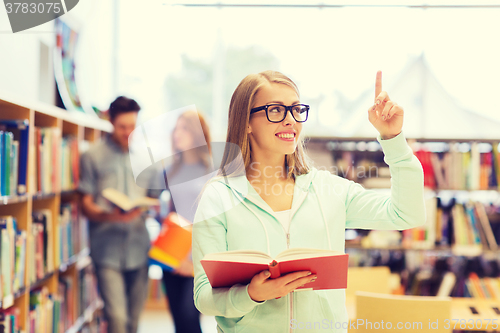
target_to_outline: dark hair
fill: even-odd
[[[123,113],[132,112],[139,112],[141,108],[140,107],[138,103],[133,99],[128,98],[123,96],[119,96],[110,104],[109,111],[109,117],[112,122],[118,115],[119,115]]]

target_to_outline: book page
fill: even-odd
[[[146,206],[152,206],[159,205],[159,203],[158,199],[151,198],[145,197],[141,197],[143,198],[139,198],[132,201],[132,205],[133,207]]]
[[[223,261],[236,262],[241,262],[263,264],[268,264],[273,260],[270,256],[264,252],[252,250],[237,250],[233,251],[230,251],[218,253],[214,253],[208,254],[204,256],[203,260]]]
[[[117,190],[112,188],[107,188],[102,191],[103,197],[121,208],[126,211],[130,210],[136,207],[145,206],[152,206],[159,205],[158,199],[151,198],[145,197],[138,198],[134,200],[130,200],[128,196]]]
[[[339,255],[343,255],[343,252],[326,250],[309,248],[292,248],[284,251],[277,255],[275,259],[279,262],[286,261],[301,259],[310,258],[322,257]]]

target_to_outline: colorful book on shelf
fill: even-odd
[[[12,143],[12,148],[10,170],[11,170],[10,175],[10,193],[14,196],[19,194],[17,188],[18,190],[18,177],[19,177],[18,173],[19,165],[18,167],[19,155],[19,142],[15,140]]]
[[[304,248],[292,248],[282,252],[274,258],[263,252],[251,250],[241,250],[207,254],[201,261],[203,267],[210,283],[213,288],[222,287],[230,287],[236,284],[248,284],[255,275],[265,270],[269,270],[271,274],[270,278],[276,278],[292,272],[301,271],[310,271],[318,276],[314,282],[309,283],[297,289],[345,289],[347,286],[348,254],[334,251]]]
[[[493,177],[496,179],[493,182],[495,186],[496,183],[496,187],[500,190],[500,155],[498,149],[498,143],[494,143],[492,146],[492,171]]]
[[[482,229],[484,233],[490,250],[496,250],[499,248],[492,230],[490,222],[486,213],[485,206],[481,203],[477,202],[473,205],[475,205],[475,214],[476,214]]]
[[[27,165],[28,157],[29,135],[29,124],[27,119],[9,120],[2,119],[4,120],[0,120],[0,129],[12,132],[14,136],[14,140],[19,142],[18,156],[17,181],[17,194],[21,195],[27,193],[26,183],[27,185],[27,173],[28,169]]]
[[[150,263],[158,265],[164,269],[171,270],[178,268],[182,261],[186,259],[191,249],[192,241],[191,223],[178,214],[171,212],[164,220],[160,234],[152,244],[149,254]]]
[[[3,178],[4,180],[2,184],[2,194],[5,196],[10,196],[11,194],[10,190],[11,170],[12,148],[13,134],[10,132],[4,132],[4,147],[3,170]]]
[[[5,195],[3,189],[4,188],[5,176],[4,164],[5,154],[4,149],[5,151],[5,143],[4,145],[5,135],[4,137],[5,132],[1,130],[0,131],[0,197]]]
[[[0,257],[1,263],[1,271],[2,289],[3,297],[11,295],[18,290],[15,282],[16,278],[16,241],[17,225],[15,217],[11,216],[0,216],[0,231],[1,253]]]
[[[102,191],[102,196],[113,204],[117,207],[126,212],[136,208],[155,206],[159,206],[159,200],[157,199],[146,197],[142,197],[134,199],[130,199],[128,196],[117,190],[113,188],[107,188]]]
[[[33,212],[33,224],[39,224],[43,226],[43,229],[41,229],[43,240],[42,250],[43,258],[43,271],[46,273],[52,272],[54,269],[54,251],[53,247],[54,243],[53,237],[54,238],[52,227],[53,223],[52,211],[48,209],[42,209]]]
[[[16,235],[15,266],[15,270],[14,291],[25,287],[25,281],[24,276],[25,278],[26,260],[26,246],[27,236],[26,231],[22,230],[18,230]]]

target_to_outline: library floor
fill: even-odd
[[[143,313],[140,320],[139,326],[138,333],[175,333],[175,331],[172,318],[169,312],[165,310],[153,309],[146,309]],[[216,333],[216,322],[214,317],[210,317],[202,315],[201,318],[201,324],[203,333]]]

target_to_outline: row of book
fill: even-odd
[[[25,272],[27,235],[24,230],[19,230],[17,226],[17,221],[15,217],[11,216],[0,216],[0,240],[1,244],[0,249],[1,272],[0,277],[0,298],[3,299],[14,294],[21,289],[25,287],[25,283],[24,276]]]
[[[433,152],[426,150],[421,150],[415,151],[415,154],[420,161],[424,171],[424,185],[429,188],[434,189],[478,190],[500,189],[500,156],[498,152],[498,144],[491,145],[490,151],[481,151],[479,142],[472,142],[468,151],[462,151],[459,144],[450,144],[448,152]]]
[[[496,223],[493,229],[488,215],[494,211],[496,206],[492,205],[485,205],[484,203],[471,201],[464,203],[458,203],[454,198],[446,203],[437,196],[426,201],[427,222],[424,226],[402,231],[403,235],[402,243],[404,248],[418,248],[431,249],[437,246],[441,246],[445,247],[452,246],[454,250],[458,251],[457,254],[470,255],[478,255],[484,250],[497,250],[500,237],[500,231]]]
[[[61,204],[60,222],[57,231],[54,235],[53,227],[54,223],[51,209],[45,209],[37,210],[32,213],[32,221],[31,230],[27,232],[18,228],[16,218],[12,216],[0,216],[0,264],[1,268],[0,281],[0,299],[14,294],[25,286],[25,279],[26,265],[28,265],[28,279],[31,284],[43,278],[48,274],[54,271],[55,267],[66,262],[73,256],[88,248],[88,239],[87,220],[79,212],[76,201]]]
[[[77,202],[65,202],[61,204],[59,220],[56,247],[56,260],[60,263],[66,263],[72,256],[76,255],[88,247],[89,243],[88,236],[88,220],[82,215]]]
[[[53,127],[45,127],[43,128],[35,127],[36,165],[35,172],[33,175],[36,193],[51,193],[59,191],[71,190],[75,188],[78,182],[79,174],[78,164],[79,162],[79,155],[78,142],[76,138],[71,136],[61,138],[61,132],[59,128]]]
[[[0,196],[14,196],[26,194],[27,161],[28,151],[28,143],[29,131],[28,120],[0,120]]]
[[[493,144],[473,142],[471,143],[428,143],[415,145],[414,153],[421,163],[424,171],[424,184],[428,189],[474,190],[500,190],[500,156],[498,150],[498,142]],[[390,188],[390,175],[389,170],[383,159],[383,154],[379,151],[380,147],[377,145],[376,149],[359,150],[358,146],[347,143],[337,144],[332,152],[334,164],[327,167],[332,173],[351,180],[362,183],[366,188]]]
[[[30,269],[28,269],[29,274],[28,278],[31,284],[43,278],[48,274],[53,272],[55,267],[54,256],[54,243],[53,220],[52,211],[48,209],[43,209],[32,212],[32,224],[31,233],[32,239],[31,246],[28,246],[29,256],[29,264]]]
[[[500,299],[500,277],[495,278],[487,277],[479,278],[475,272],[471,272],[465,282],[466,290],[466,294],[470,297],[486,299]]]
[[[97,286],[92,269],[84,269],[78,274],[80,288],[78,296],[76,293],[74,278],[70,275],[64,275],[60,276],[56,294],[50,294],[48,288],[44,286],[30,294],[30,300],[29,323],[28,333],[48,332],[55,333],[64,333],[74,325],[78,317],[83,316],[84,311],[94,306],[98,300]]]
[[[50,193],[74,189],[77,185],[79,176],[78,164],[79,160],[79,148],[78,141],[74,136],[62,137],[60,128],[55,127],[34,127],[34,146],[32,158],[34,159],[35,167],[31,176],[33,180],[31,191],[35,193]],[[12,197],[27,194],[27,183],[29,140],[29,124],[27,118],[17,120],[0,120],[0,196]]]
[[[85,310],[89,308],[98,298],[98,289],[96,275],[95,277],[93,266],[89,265],[84,268],[78,272],[79,276],[78,277],[79,279],[78,302],[76,302],[77,307],[76,311],[78,316],[82,316]]]
[[[19,316],[20,318],[20,309],[17,307],[12,307],[6,310],[0,310],[0,332],[5,333],[20,333]]]

